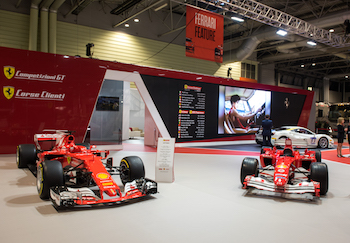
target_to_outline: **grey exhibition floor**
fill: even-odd
[[[250,196],[241,188],[239,180],[240,167],[243,156],[183,154],[175,154],[175,183],[159,183],[159,193],[147,200],[116,206],[63,211],[57,212],[49,201],[41,201],[37,194],[34,176],[27,170],[16,169],[15,155],[0,155],[0,242],[124,242],[161,242],[177,243],[182,242],[339,242],[349,242],[350,234],[350,166],[333,162],[327,160],[330,176],[330,186],[328,195],[315,202],[311,202],[305,199],[298,200],[267,196]],[[138,155],[144,160],[147,177],[154,179],[155,153],[121,151],[113,153],[114,160],[119,161],[123,156]]]

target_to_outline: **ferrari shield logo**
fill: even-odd
[[[11,66],[4,66],[3,68],[4,74],[7,79],[10,79],[14,76],[15,72],[15,68]]]
[[[11,99],[13,97],[15,89],[13,88],[15,87],[9,86],[3,86],[3,92],[4,96],[8,99]]]

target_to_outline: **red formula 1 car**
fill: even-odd
[[[55,134],[47,132],[42,134],[36,134],[34,137],[35,144],[22,144],[17,147],[17,164],[18,168],[24,168],[28,167],[36,175],[38,192],[41,199],[51,199],[55,207],[117,203],[146,196],[149,194],[157,193],[157,182],[145,178],[145,172],[142,160],[136,156],[130,156],[122,159],[119,166],[113,166],[113,162],[112,158],[107,158],[109,151],[104,151],[96,150],[95,146],[90,147],[88,144],[79,145],[74,143],[75,138],[70,131],[55,131]],[[124,185],[124,194],[111,176],[113,175],[120,175],[121,180]],[[107,159],[106,164],[102,163],[103,159]]]
[[[254,158],[244,158],[242,163],[240,179],[244,189],[251,188],[281,193],[294,193],[299,194],[310,193],[315,196],[319,197],[326,194],[328,190],[328,169],[326,164],[321,162],[321,152],[318,150],[314,151],[310,151],[307,149],[302,153],[292,148],[292,141],[289,139],[285,139],[285,144],[284,149],[278,151],[276,147],[272,148],[262,148],[260,158],[260,169],[259,167],[258,160]]]

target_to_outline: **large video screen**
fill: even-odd
[[[258,130],[260,125],[266,114],[271,115],[271,91],[257,90],[245,88],[224,86],[219,86],[219,97],[218,108],[219,115],[218,134],[231,134],[254,133]]]

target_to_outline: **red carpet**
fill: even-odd
[[[340,157],[342,158],[337,157],[337,153],[336,148],[337,148],[337,144],[335,144],[333,149],[331,150],[322,150],[322,159],[330,160],[336,162],[347,164],[350,164],[350,156],[349,158],[350,154],[349,147],[343,145],[342,154],[347,157]]]
[[[255,156],[261,155],[259,152],[243,151],[232,150],[212,149],[201,148],[180,147],[175,147],[175,153],[201,154],[211,154],[232,155]],[[335,144],[333,149],[327,150],[322,150],[322,159],[330,160],[336,162],[342,163],[350,165],[350,157],[346,157],[338,158],[337,155],[336,148],[337,144]],[[123,143],[123,151],[129,151],[152,152],[157,152],[157,147],[146,146],[142,144],[135,144]],[[349,146],[343,146],[343,154],[346,156],[350,156]]]

